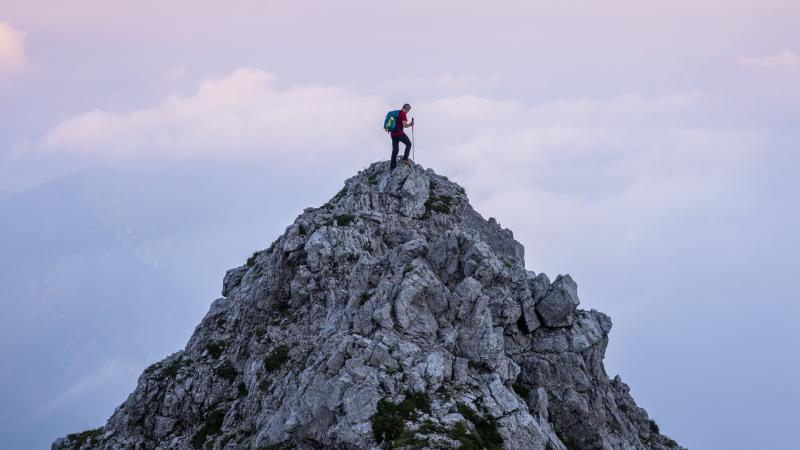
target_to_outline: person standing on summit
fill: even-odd
[[[399,143],[403,142],[405,145],[403,160],[405,163],[410,164],[409,158],[409,154],[412,144],[410,140],[404,131],[404,128],[413,127],[415,121],[408,122],[407,114],[412,107],[408,104],[404,104],[400,111],[399,110],[394,128],[390,132],[392,147],[390,170],[393,170],[396,166],[396,160],[399,150]]]

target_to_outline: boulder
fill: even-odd
[[[549,291],[536,305],[536,310],[544,325],[548,327],[565,327],[573,324],[573,313],[579,304],[576,284],[570,275],[559,275],[553,283]]]

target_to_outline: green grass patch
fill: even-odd
[[[208,352],[213,358],[218,359],[221,355],[227,346],[227,344],[223,341],[216,340],[212,340],[207,342],[205,347]]]
[[[148,375],[160,368],[161,364],[160,362],[156,362],[147,367],[144,371],[145,372],[143,373]]]
[[[270,372],[273,372],[280,369],[283,365],[288,359],[288,355],[289,349],[286,345],[280,345],[273,349],[271,353],[265,357],[264,362],[265,369]]]
[[[416,433],[406,428],[397,439],[393,441],[389,448],[393,449],[414,450],[421,450],[425,448],[427,444],[427,439],[417,438]]]
[[[385,441],[391,442],[399,438],[402,433],[405,429],[404,418],[397,412],[397,406],[385,399],[381,399],[378,403],[376,413],[372,418],[373,435],[377,443],[381,443]]]
[[[481,448],[485,448],[489,450],[498,450],[502,449],[503,440],[498,430],[496,420],[492,417],[483,418],[473,411],[467,406],[463,404],[457,404],[458,412],[474,425],[481,444]]]
[[[513,389],[521,398],[527,402],[528,399],[530,394],[530,389],[523,384],[519,381],[516,381],[512,386]]]
[[[408,393],[403,401],[397,405],[385,399],[379,400],[376,414],[372,417],[373,435],[377,443],[385,442],[392,443],[397,440],[406,435],[405,421],[416,419],[421,411],[430,414],[431,410],[430,400],[425,393]]]
[[[470,432],[464,422],[457,422],[448,432],[449,437],[460,442],[461,443],[460,450],[483,450],[484,445],[480,437]]]
[[[405,398],[398,406],[398,411],[400,411],[403,416],[409,419],[416,417],[417,410],[423,412],[430,414],[431,412],[431,405],[429,397],[423,392],[416,392],[412,393],[407,393]]]
[[[334,218],[335,221],[338,226],[348,226],[353,223],[355,222],[356,218],[354,215],[348,214],[343,214],[341,215],[335,215]]]
[[[191,363],[191,359],[178,358],[165,364],[163,361],[155,363],[146,368],[144,372],[147,375],[153,375],[153,372],[160,371],[154,378],[158,381],[162,381],[166,379],[174,379],[176,376],[180,368]]]
[[[229,361],[225,361],[225,362],[216,368],[215,367],[214,373],[218,376],[230,382],[234,381],[238,374],[238,373],[231,363]]]
[[[103,433],[103,427],[92,429],[78,433],[75,433],[67,435],[67,438],[72,442],[74,450],[77,450],[84,445],[88,444],[92,446],[99,444],[98,440],[102,437]]]
[[[221,430],[225,415],[225,412],[221,410],[216,410],[206,416],[206,417],[202,426],[192,437],[191,442],[194,448],[200,449],[208,437],[218,434]]]
[[[189,359],[178,358],[169,363],[164,369],[162,373],[165,378],[174,379],[177,375],[180,368],[187,365],[193,362]]]
[[[443,434],[447,432],[447,429],[443,426],[435,423],[430,420],[428,420],[421,424],[418,430],[418,433],[423,434],[427,434],[436,433]]]
[[[449,214],[451,210],[452,197],[445,195],[435,195],[431,193],[425,203],[425,207],[428,214],[432,211],[444,214]]]
[[[247,259],[246,263],[247,267],[252,267],[256,264],[256,260],[260,253],[261,252],[255,252]]]

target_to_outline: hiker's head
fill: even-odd
[[[402,108],[403,111],[407,113],[411,110],[411,108],[410,104],[404,104]]]

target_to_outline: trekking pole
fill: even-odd
[[[415,161],[415,146],[414,131],[413,118],[412,120],[412,160]]]

